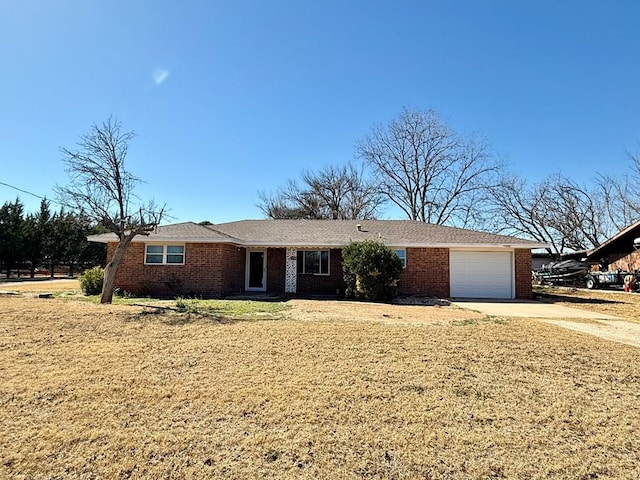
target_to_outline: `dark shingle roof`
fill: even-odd
[[[324,246],[344,246],[352,241],[379,240],[389,246],[437,247],[462,246],[476,247],[481,246],[491,247],[504,246],[526,248],[540,248],[546,245],[537,242],[509,236],[493,234],[408,220],[244,220],[233,222],[204,226],[192,222],[158,227],[156,233],[134,239],[139,242],[164,241],[227,243],[249,246],[295,246],[299,247]],[[90,237],[94,241],[116,241],[113,235],[108,234]]]
[[[159,226],[152,232],[148,235],[141,235],[134,238],[133,242],[161,242],[182,241],[210,243],[226,242],[233,243],[239,243],[239,240],[232,238],[227,235],[208,228],[202,225],[190,222]],[[89,236],[89,240],[94,242],[105,243],[117,241],[117,237],[112,233]]]
[[[504,245],[522,245],[540,247],[539,243],[508,236],[486,233],[408,220],[246,220],[210,226],[210,228],[236,238],[243,239],[247,245],[300,246],[343,246],[353,241],[378,240],[390,246],[436,246],[465,245],[476,246],[480,244],[489,246]]]

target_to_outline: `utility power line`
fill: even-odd
[[[0,180],[0,185],[2,185],[13,189],[18,191],[32,196],[38,198],[42,200],[46,200],[57,204],[62,206],[66,206],[65,205],[55,200],[51,199],[47,199],[47,198],[26,190],[20,188],[6,183],[1,181]]]

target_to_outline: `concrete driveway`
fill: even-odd
[[[455,306],[480,312],[488,315],[508,317],[545,318],[549,319],[570,318],[601,320],[620,320],[615,316],[568,307],[534,301],[512,300],[492,300],[470,299],[457,299],[450,302]]]
[[[633,346],[640,347],[640,324],[629,322],[615,316],[562,306],[532,301],[506,300],[465,300],[454,300],[451,303],[461,308],[469,309],[493,316],[512,317],[524,317],[538,319],[542,322],[574,331],[599,337],[608,340]],[[577,319],[585,319],[592,320],[592,322],[581,322]]]

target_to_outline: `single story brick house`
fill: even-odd
[[[163,296],[188,295],[219,297],[248,292],[300,295],[340,295],[345,292],[341,264],[343,247],[353,241],[378,240],[394,250],[402,261],[404,269],[398,285],[398,294],[470,298],[530,298],[532,294],[531,279],[531,249],[545,247],[545,244],[513,237],[406,220],[245,220],[212,225],[203,225],[190,222],[161,226],[147,236],[137,236],[130,245],[116,275],[116,286],[133,293]],[[108,259],[114,253],[117,238],[112,234],[89,236],[90,241],[107,243]]]

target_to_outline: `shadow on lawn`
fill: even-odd
[[[577,304],[606,305],[621,305],[627,303],[622,301],[593,298],[589,298],[566,295],[560,295],[545,293],[535,293],[533,299],[544,303],[563,303],[561,302]]]
[[[234,324],[241,320],[205,311],[191,312],[181,312],[171,308],[152,306],[144,306],[145,308],[141,312],[129,316],[128,320],[134,322],[139,322],[144,321],[151,317],[160,316],[160,321],[166,325],[175,326],[183,326],[192,324],[201,321],[209,321],[214,324],[225,325]]]

